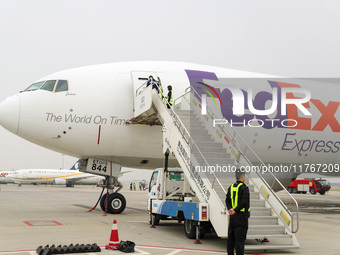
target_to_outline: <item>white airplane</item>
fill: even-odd
[[[79,172],[79,159],[69,170],[63,169],[25,169],[13,171],[8,171],[6,176],[3,179],[8,182],[18,183],[20,187],[22,183],[37,184],[45,184],[62,185],[66,185],[66,187],[72,187],[76,184],[96,185],[105,178],[97,175]]]
[[[0,183],[6,183],[4,184],[9,183],[8,179],[5,177],[8,175],[8,171],[0,171]]]
[[[174,99],[184,94],[190,86],[201,95],[211,96],[220,112],[219,118],[234,122],[238,131],[262,160],[268,164],[301,164],[304,168],[297,171],[305,170],[304,164],[325,164],[325,168],[340,162],[340,138],[339,85],[334,82],[324,82],[321,87],[317,81],[302,80],[298,85],[282,78],[256,73],[186,63],[170,62],[124,62],[82,67],[59,72],[43,77],[16,95],[9,97],[0,104],[0,123],[4,128],[17,135],[34,143],[61,153],[84,159],[92,158],[109,162],[116,168],[125,167],[153,169],[163,166],[162,139],[162,126],[128,125],[127,121],[134,117],[134,101],[139,85],[151,75],[160,80],[164,87],[172,85]],[[231,84],[230,78],[266,78],[265,82],[257,85],[241,84]],[[178,166],[176,159],[169,157],[169,168]],[[125,203],[121,197],[111,197],[120,205]],[[290,174],[289,182],[296,174]],[[250,89],[257,90],[255,95]]]

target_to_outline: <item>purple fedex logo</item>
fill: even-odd
[[[218,81],[223,87],[223,82],[230,83],[231,79],[218,79],[215,73],[198,71],[186,70],[191,85],[202,98],[201,104],[202,114],[206,115],[206,99],[208,94],[212,98],[215,104],[217,103],[214,97],[219,99],[222,114],[225,119],[216,121],[223,121],[226,123],[216,123],[219,124],[225,124],[228,122],[234,126],[240,126],[263,127],[268,129],[276,127],[287,128],[293,128],[298,126],[297,108],[306,116],[312,115],[307,109],[306,104],[311,100],[311,95],[309,91],[300,87],[299,85],[272,81],[267,81],[272,89],[271,93],[267,91],[261,91],[254,95],[252,89],[247,89],[247,91],[231,85],[222,89],[210,86],[204,80]],[[302,97],[295,97],[292,93],[298,93]],[[273,118],[268,116],[276,112],[276,116]],[[238,79],[238,84],[241,79]],[[270,102],[270,107],[267,106]],[[245,114],[245,109],[248,112]]]

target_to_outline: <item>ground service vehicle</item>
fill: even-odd
[[[291,193],[300,193],[307,194],[305,193],[309,192],[312,194],[316,194],[318,192],[322,195],[329,191],[331,187],[330,183],[326,180],[320,179],[297,179],[293,181],[292,181],[287,188],[288,192]]]
[[[172,168],[167,171],[161,168],[154,170],[150,180],[148,198],[148,212],[150,215],[150,224],[154,225],[158,225],[161,220],[177,220],[179,223],[184,221],[184,229],[186,237],[192,239],[196,237],[203,238],[205,233],[212,232],[212,227],[209,221],[209,203],[200,203],[188,183],[183,172],[180,168]]]

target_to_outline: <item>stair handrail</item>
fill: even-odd
[[[254,165],[250,162],[250,161],[245,155],[246,150],[249,149],[256,158],[260,163],[262,166],[267,167],[264,163],[255,152],[248,144],[243,138],[233,127],[229,125],[230,129],[235,133],[233,134],[232,134],[226,130],[225,131],[225,126],[222,126],[221,131],[228,137],[232,137],[232,141],[231,141],[238,151],[240,156],[241,154],[250,166]],[[296,233],[299,229],[299,207],[298,203],[294,197],[289,193],[283,185],[271,171],[269,171],[269,172],[277,183],[281,186],[288,196],[292,199],[296,206],[296,210],[297,226],[296,230],[292,229],[292,233]],[[277,195],[276,192],[272,192],[273,194],[277,199],[290,215],[292,219],[292,226],[294,226],[293,220],[294,218],[292,214],[285,204],[283,202]],[[243,152],[242,151],[239,147],[237,140],[236,141],[235,136],[238,136],[245,145],[246,146]],[[208,106],[207,105],[206,110],[207,114],[213,119],[217,119],[216,115],[212,112]],[[202,99],[198,92],[190,86],[190,90],[186,93],[194,92],[194,96],[201,100]],[[264,178],[256,171],[257,176],[259,177],[270,190],[272,190],[272,188]],[[187,91],[188,87],[186,90]]]

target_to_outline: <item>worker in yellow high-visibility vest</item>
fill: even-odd
[[[170,109],[172,107],[173,103],[172,87],[170,84],[167,88],[168,89],[168,93],[166,99],[166,104],[168,109]]]
[[[156,89],[158,92],[160,98],[163,99],[163,89],[161,83],[158,83],[158,87]]]
[[[246,239],[248,227],[248,219],[250,216],[250,199],[249,190],[245,183],[246,178],[245,173],[238,169],[237,168],[236,175],[236,182],[231,185],[228,190],[226,198],[226,203],[230,217],[228,229],[228,233],[227,248],[228,255],[234,255],[234,249],[236,249],[236,255],[244,255],[244,244]]]

